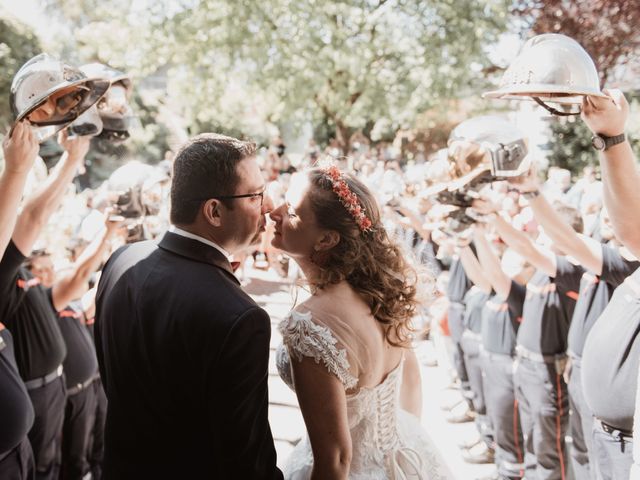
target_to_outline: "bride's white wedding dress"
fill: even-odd
[[[354,369],[349,358],[359,350],[346,342],[358,340],[349,336],[350,329],[342,322],[319,320],[317,315],[292,311],[280,326],[284,344],[279,347],[277,354],[277,366],[281,377],[288,386],[295,390],[292,380],[290,354],[295,358],[309,357],[322,364],[341,381],[347,391],[356,391],[347,395],[348,417],[353,449],[349,480],[408,479],[439,480],[453,478],[421,425],[418,418],[400,408],[399,401],[404,359],[386,377],[380,384],[372,388],[358,388],[358,378],[352,373]],[[305,435],[286,462],[284,472],[286,480],[306,480],[310,478],[313,465],[313,456],[308,436]]]

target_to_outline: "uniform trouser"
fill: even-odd
[[[60,460],[62,428],[63,424],[66,398],[66,392],[63,375],[46,385],[28,391],[34,408],[35,416],[34,424],[28,435],[34,453],[36,469],[36,479],[41,480],[57,480]]]
[[[597,419],[593,422],[592,429],[592,440],[594,455],[594,465],[591,467],[596,471],[596,475],[603,480],[628,480],[630,473],[633,460],[632,451],[633,447],[632,438],[615,431],[610,433],[605,432]]]
[[[101,480],[102,476],[102,467],[104,455],[104,439],[107,405],[107,400],[102,383],[99,377],[93,383],[94,393],[95,391],[96,406],[94,420],[90,442],[88,457],[92,474],[92,480]]]
[[[495,354],[484,351],[481,354],[484,365],[484,375],[483,382],[487,414],[493,427],[495,451],[495,461],[499,477],[508,479],[521,478],[524,473],[524,458],[523,443],[518,406],[515,398],[513,369],[514,361],[511,356],[504,354]]]
[[[456,302],[451,302],[448,311],[448,324],[452,342],[454,346],[453,353],[453,363],[461,383],[462,389],[468,391],[469,387],[469,380],[464,358],[464,353],[461,341],[464,330],[463,322],[464,318],[464,304]]]
[[[515,395],[519,405],[525,449],[526,480],[564,480],[566,476],[565,441],[568,424],[568,402],[567,387],[561,375],[557,370],[554,363],[537,362],[522,358],[517,359],[514,377]]]
[[[5,480],[33,480],[35,477],[35,467],[32,449],[28,439],[25,437],[21,443],[9,452],[0,455],[0,479]]]
[[[582,387],[580,359],[572,358],[572,365],[569,380],[568,388],[571,411],[569,426],[570,434],[572,438],[571,458],[572,462],[572,466],[575,478],[579,480],[583,479],[587,480],[596,478],[595,474],[590,468],[590,460],[593,455],[593,451],[591,438],[591,434],[593,423],[593,416],[584,398]]]
[[[92,428],[94,423],[96,408],[96,395],[94,387],[91,383],[84,389],[73,395],[68,396],[66,406],[63,429],[62,446],[62,472],[61,479],[66,480],[81,480],[90,470],[87,458]]]
[[[483,362],[480,354],[481,342],[478,338],[474,338],[468,334],[463,334],[461,342],[464,353],[464,359],[468,375],[471,395],[469,397],[476,413],[476,425],[483,441],[489,446],[493,447],[493,428],[487,415],[483,383]]]

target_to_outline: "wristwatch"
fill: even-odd
[[[625,141],[626,137],[624,133],[614,136],[609,137],[602,135],[597,134],[592,137],[591,141],[593,148],[599,151],[604,151],[613,146],[621,143]]]

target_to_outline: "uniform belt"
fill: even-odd
[[[98,378],[98,374],[95,374],[88,379],[88,380],[83,383],[79,383],[69,388],[67,388],[67,394],[68,396],[72,396],[77,394],[88,387],[89,386]]]
[[[617,438],[622,437],[633,438],[633,431],[623,430],[613,426],[603,421],[596,417],[596,420],[599,424],[604,432]]]
[[[498,359],[513,360],[513,355],[506,353],[498,353],[486,350],[484,346],[482,344],[480,347],[480,351],[482,355],[484,355],[490,359]]]
[[[482,341],[482,337],[480,333],[477,333],[472,331],[468,329],[465,329],[463,333],[463,337],[466,337],[473,340],[481,342]]]
[[[531,351],[521,345],[516,345],[516,354],[519,358],[523,358],[532,361],[540,363],[553,363],[559,360],[561,360],[567,357],[566,353],[556,354],[543,354],[536,352]]]
[[[42,377],[30,380],[25,382],[26,390],[32,390],[43,387],[48,384],[55,380],[62,375],[63,371],[63,366],[59,365],[54,371]]]

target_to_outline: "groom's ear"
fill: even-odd
[[[340,235],[337,231],[333,230],[328,230],[323,232],[320,238],[316,243],[316,250],[321,251],[325,251],[329,250],[334,247],[339,243],[340,239]]]
[[[219,200],[213,199],[208,199],[201,207],[201,211],[205,219],[209,224],[217,227],[221,225],[221,221],[219,204],[220,204]]]

